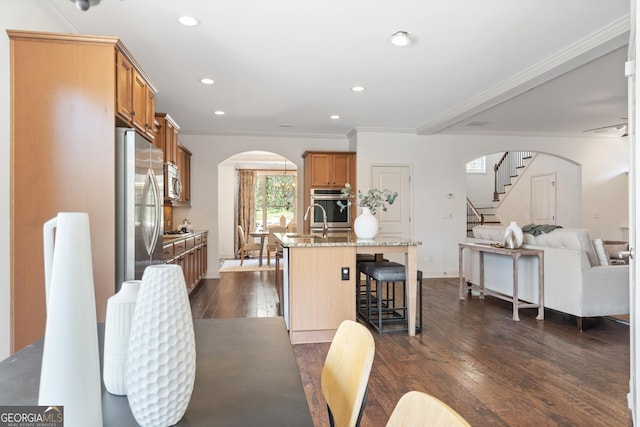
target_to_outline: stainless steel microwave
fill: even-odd
[[[329,229],[338,230],[349,230],[351,227],[351,218],[352,206],[348,206],[342,210],[338,204],[338,200],[347,206],[347,199],[342,194],[340,189],[329,189],[317,188],[311,189],[310,200],[311,205],[317,204],[323,207],[327,215],[327,224]],[[323,213],[321,208],[313,207],[313,213],[310,217],[310,229],[322,229],[323,225]]]
[[[182,184],[179,177],[178,168],[172,163],[165,163],[166,173],[165,172],[166,181],[165,185],[167,189],[167,197],[172,200],[179,200],[180,194],[182,190]]]

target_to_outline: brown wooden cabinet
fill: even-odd
[[[346,183],[350,184],[353,191],[357,191],[356,178],[356,152],[315,152],[307,151],[303,153],[304,162],[303,207],[306,208],[310,203],[310,192],[312,188],[329,188],[340,189],[344,187]],[[303,225],[303,230],[306,234],[310,231],[309,226],[309,221],[305,221]]]
[[[351,183],[355,176],[355,153],[349,152],[306,152],[302,155],[305,160],[305,186],[312,188],[322,187],[323,188],[342,188],[347,183]]]
[[[177,146],[179,126],[173,118],[168,113],[156,113],[155,116],[156,120],[160,123],[160,129],[156,136],[156,140],[155,144],[160,148],[163,149],[164,155],[164,163],[177,163]]]
[[[192,153],[182,145],[178,144],[177,147],[177,164],[182,190],[179,197],[178,204],[181,205],[191,205],[191,159]]]
[[[165,256],[165,263],[170,264],[176,264],[182,267],[188,292],[191,291],[200,281],[205,276],[207,269],[207,238],[208,232],[202,231],[185,238],[178,238],[164,244],[163,249]]]
[[[116,116],[122,120],[125,125],[134,127],[137,131],[151,141],[155,138],[155,129],[154,125],[155,113],[155,95],[157,91],[154,85],[146,74],[137,65],[123,46],[116,46]]]
[[[119,39],[115,37],[8,30],[11,53],[11,140],[12,162],[10,185],[12,197],[10,254],[12,319],[11,324],[11,351],[16,351],[44,335],[46,313],[43,257],[42,225],[59,212],[74,211],[87,212],[90,218],[94,284],[98,321],[104,321],[107,300],[116,291],[116,214],[113,208],[116,202],[115,125],[129,126],[133,104],[133,70],[146,81],[148,102],[156,92],[155,86]]]

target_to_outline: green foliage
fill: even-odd
[[[371,189],[366,193],[362,193],[359,189],[358,194],[358,205],[362,207],[368,207],[373,215],[375,214],[380,207],[383,211],[387,211],[389,205],[393,204],[398,195],[398,192],[393,192],[387,189],[382,190],[376,189]],[[344,188],[341,191],[342,196],[347,200],[346,204],[341,201],[336,202],[340,208],[342,212],[347,206],[351,206],[351,202],[349,199],[356,198],[349,183],[346,183]]]

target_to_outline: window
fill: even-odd
[[[255,215],[256,229],[266,229],[271,225],[279,225],[281,216],[285,216],[287,224],[295,218],[296,182],[296,176],[295,171],[290,173],[285,173],[273,171],[259,171],[256,183],[255,200]]]
[[[486,156],[482,156],[482,157],[476,159],[466,164],[466,172],[469,174],[485,174],[486,172]]]

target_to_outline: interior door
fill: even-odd
[[[537,224],[556,224],[556,174],[554,172],[550,173],[531,176],[531,215],[532,223]]]
[[[373,165],[371,176],[372,183],[371,188],[386,189],[397,192],[398,196],[393,205],[389,205],[387,211],[379,211],[375,214],[378,219],[380,228],[379,233],[380,236],[412,238],[411,221],[411,194],[410,181],[411,173],[410,166],[404,165]]]
[[[637,349],[637,344],[640,340],[640,321],[638,317],[637,308],[640,301],[640,296],[637,291],[636,285],[640,280],[640,276],[634,255],[636,245],[639,240],[637,223],[640,224],[640,211],[637,207],[637,202],[640,198],[640,176],[637,172],[637,168],[640,164],[640,156],[637,149],[637,142],[636,131],[639,115],[637,105],[638,93],[637,76],[639,68],[636,60],[638,47],[637,36],[638,9],[636,0],[632,0],[630,16],[631,26],[628,55],[628,61],[625,65],[626,74],[628,78],[629,132],[630,161],[629,170],[629,243],[631,255],[629,259],[630,299],[630,389],[628,397],[628,404],[632,414],[633,425],[638,425],[638,410],[637,403],[640,380],[638,369],[640,362],[640,355]]]

